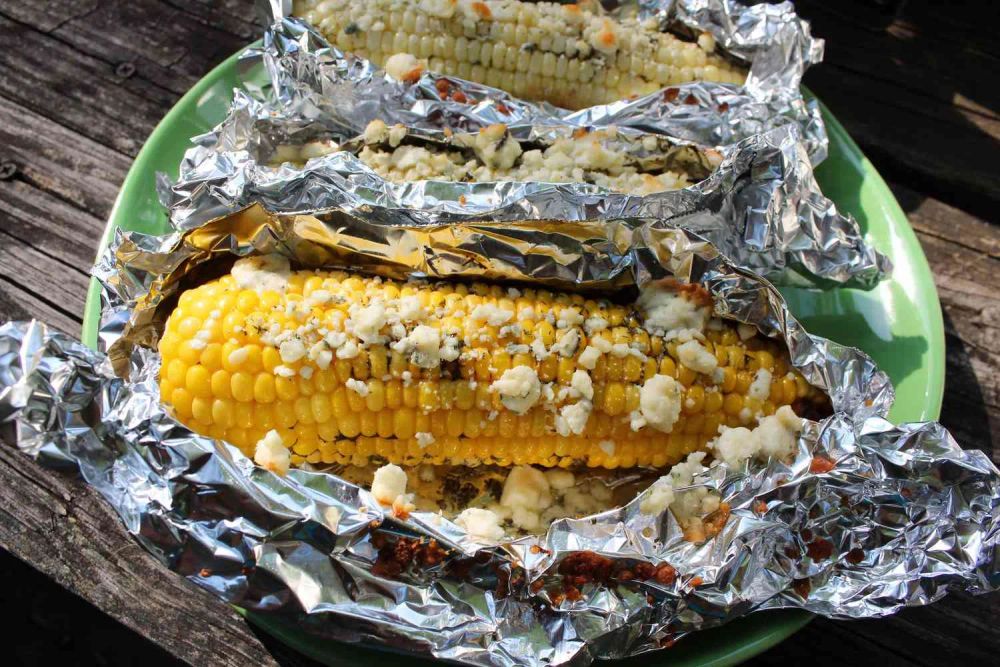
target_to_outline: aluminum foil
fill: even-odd
[[[865,354],[804,332],[772,285],[730,263],[699,235],[651,220],[631,219],[565,224],[548,221],[459,223],[433,227],[336,211],[307,215],[272,215],[257,207],[185,233],[159,237],[120,233],[95,270],[103,285],[102,339],[119,363],[33,321],[0,327],[0,434],[27,454],[56,465],[72,462],[115,508],[136,538],[170,568],[230,603],[291,619],[306,633],[329,638],[366,642],[472,664],[513,665],[580,664],[662,648],[687,635],[765,608],[800,608],[839,618],[873,617],[935,600],[952,588],[983,592],[999,586],[1000,473],[980,451],[963,451],[938,423],[892,425],[883,420],[894,398],[890,382]],[[784,339],[795,367],[832,398],[833,416],[805,426],[794,461],[711,467],[694,484],[718,490],[733,510],[720,535],[701,545],[685,541],[671,512],[649,516],[638,509],[645,492],[627,505],[591,517],[556,521],[546,533],[485,548],[437,513],[415,512],[405,522],[386,513],[367,491],[329,474],[294,469],[284,478],[256,467],[234,447],[194,434],[169,416],[159,402],[155,345],[162,317],[178,290],[234,256],[281,251],[303,266],[338,265],[394,276],[471,277],[580,289],[618,291],[668,276],[703,285],[715,297],[715,315],[753,324],[764,334]],[[579,600],[561,597],[566,563],[584,551],[607,559],[606,578],[581,586]],[[427,545],[434,538],[439,554],[397,574],[376,567],[386,544]],[[668,563],[677,576],[645,578],[626,574]]]
[[[440,99],[436,75],[427,74],[413,86],[394,81],[366,61],[341,54],[308,26],[295,19],[281,19],[267,30],[263,46],[243,58],[246,91],[236,90],[229,117],[211,132],[196,138],[181,164],[176,184],[161,178],[160,193],[176,229],[185,230],[258,202],[279,213],[331,208],[362,212],[384,207],[387,214],[416,223],[458,222],[475,220],[582,219],[656,216],[702,234],[740,265],[784,284],[873,286],[892,269],[889,260],[867,244],[855,219],[842,213],[819,191],[808,156],[816,137],[797,123],[780,122],[770,110],[752,125],[737,120],[740,94],[747,99],[796,97],[802,69],[819,58],[822,49],[786,5],[746,7],[688,2],[668,9],[693,27],[709,30],[753,64],[747,87],[754,95],[727,90],[725,100],[707,92],[706,83],[689,84],[627,105],[633,115],[599,106],[572,115],[513,99],[499,91],[448,77],[475,105]],[[502,121],[519,141],[546,142],[582,127],[619,126],[621,134],[641,143],[645,131],[659,132],[659,141],[694,151],[715,151],[703,146],[723,144],[724,161],[716,171],[688,188],[642,196],[612,193],[593,185],[528,182],[473,183],[430,181],[395,184],[380,177],[349,152],[334,153],[299,164],[269,165],[279,146],[301,146],[316,139],[351,140],[375,117],[407,125],[410,133],[443,142],[443,127],[463,132]],[[653,112],[684,118],[683,126],[645,122]],[[269,73],[267,94],[255,89],[253,72],[262,66]],[[726,130],[726,135],[691,132],[692,125]]]
[[[263,49],[249,49],[243,60],[246,69],[263,62],[282,108],[300,108],[306,116],[321,114],[348,134],[358,134],[372,118],[440,129],[443,122],[473,127],[496,122],[531,125],[566,122],[579,126],[629,126],[713,146],[731,144],[782,124],[793,123],[801,128],[810,157],[816,165],[826,156],[827,138],[817,103],[803,99],[799,86],[805,69],[823,59],[824,41],[811,36],[809,24],[796,16],[792,3],[744,5],[733,0],[628,0],[601,3],[613,11],[657,18],[665,28],[692,35],[712,33],[721,52],[749,64],[749,77],[743,86],[702,82],[677,85],[643,97],[574,111],[519,100],[497,89],[466,81],[461,88],[480,103],[472,106],[442,101],[435,85],[439,77],[429,72],[413,85],[391,81],[370,61],[339,51],[304,23],[290,17],[291,2],[272,0],[264,5],[264,14],[277,22],[265,36]]]

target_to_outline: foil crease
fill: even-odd
[[[389,123],[402,122],[413,134],[441,141],[444,126],[465,131],[503,121],[519,141],[550,141],[582,126],[621,125],[623,140],[642,142],[643,132],[658,129],[623,120],[619,113],[602,121],[594,116],[596,107],[573,116],[540,115],[529,105],[472,83],[461,83],[470,97],[483,101],[473,105],[440,100],[434,82],[438,77],[427,73],[416,86],[407,86],[382,75],[371,63],[338,53],[306,24],[285,18],[267,30],[263,47],[248,58],[248,62],[263,61],[272,82],[267,100],[237,89],[229,116],[211,132],[195,138],[181,163],[177,183],[160,180],[159,191],[175,228],[186,230],[258,202],[279,213],[335,208],[348,211],[375,211],[410,222],[430,224],[479,220],[585,219],[656,216],[702,234],[740,265],[784,284],[819,285],[845,284],[869,289],[891,271],[891,262],[867,243],[859,226],[819,191],[799,124],[756,124],[752,131],[715,139],[737,142],[723,148],[724,162],[706,178],[688,188],[642,196],[617,194],[589,184],[524,182],[477,183],[426,181],[396,184],[383,179],[347,150],[312,159],[304,164],[268,165],[279,146],[300,146],[318,139],[349,141],[362,132],[368,121],[378,115]],[[729,39],[752,52],[750,44],[766,44],[772,36],[763,26],[803,27],[785,12],[754,21],[705,9],[696,13],[726,24],[753,25],[755,38]],[[694,151],[710,151],[685,132],[661,126],[662,141]],[[735,127],[731,113],[738,103],[731,101],[719,127]],[[663,111],[674,107],[658,97],[649,107]],[[691,99],[698,98],[701,84],[689,84]],[[391,96],[398,94],[413,102],[403,106]],[[692,113],[699,105],[680,104]],[[812,53],[821,48],[807,40]]]
[[[892,425],[884,419],[893,400],[892,384],[864,353],[804,332],[771,284],[734,265],[697,234],[651,220],[627,219],[565,225],[546,221],[455,223],[434,228],[336,211],[277,216],[257,207],[184,233],[155,237],[121,232],[95,269],[106,305],[101,337],[113,356],[91,350],[35,321],[0,327],[0,434],[24,453],[55,464],[73,463],[116,509],[135,538],[173,570],[232,604],[291,619],[314,636],[375,643],[469,664],[509,665],[578,664],[654,650],[687,635],[765,608],[798,608],[843,619],[882,616],[908,605],[927,604],[953,589],[988,591],[999,586],[1000,473],[982,452],[962,450],[938,423]],[[620,290],[668,276],[703,285],[715,298],[715,315],[755,325],[761,333],[785,340],[794,366],[832,397],[833,415],[804,429],[794,461],[712,466],[694,484],[718,490],[733,510],[720,535],[701,545],[686,542],[671,512],[649,516],[638,508],[647,491],[626,505],[588,518],[559,520],[545,534],[484,548],[446,518],[419,511],[404,521],[387,514],[367,491],[329,474],[294,469],[282,478],[257,467],[233,447],[192,433],[169,416],[159,402],[155,345],[160,319],[175,294],[202,274],[237,256],[279,251],[303,266],[338,265],[394,276],[489,278],[586,290]],[[623,567],[667,562],[678,572],[673,581],[636,580],[584,585],[578,601],[558,600],[560,562],[579,550],[597,552]],[[434,538],[448,553],[446,561],[390,577],[374,569],[381,539]],[[812,472],[817,456],[836,464],[828,472]]]

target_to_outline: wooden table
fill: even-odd
[[[221,60],[261,34],[248,0],[45,0],[0,0],[0,320],[38,318],[74,336],[80,331],[88,268],[118,187],[145,138],[178,97]],[[948,377],[942,420],[966,447],[980,447],[1000,461],[994,441],[1000,434],[1000,231],[994,224],[1000,197],[999,151],[997,10],[971,6],[959,10],[905,6],[899,11],[887,2],[817,2],[798,2],[800,13],[814,20],[814,33],[828,39],[826,63],[808,74],[806,83],[829,105],[889,181],[920,238],[934,272],[945,315]],[[75,478],[41,469],[7,447],[0,447],[0,544],[7,553],[0,560],[0,598],[15,615],[30,611],[5,630],[23,664],[58,655],[76,662],[173,664],[177,658],[198,665],[303,665],[312,663],[267,637],[259,637],[223,603],[166,570],[138,547],[100,498]],[[926,608],[908,610],[889,620],[845,623],[819,619],[753,663],[871,664],[995,663],[1000,647],[1000,594],[975,598],[959,594]]]

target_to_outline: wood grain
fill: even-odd
[[[259,34],[251,0],[49,0],[34,3],[0,0],[0,101],[0,168],[0,175],[0,321],[37,316],[69,334],[78,334],[89,263],[121,180],[146,136],[179,96],[216,64]],[[823,2],[812,0],[797,3],[799,11],[814,21],[814,33],[827,38],[827,63],[806,78],[891,181],[932,265],[945,316],[948,378],[942,420],[965,446],[982,448],[999,461],[1000,413],[1000,230],[994,224],[1000,197],[996,150],[1000,129],[995,73],[1000,51],[995,38],[996,6],[977,8],[918,3]],[[165,569],[134,542],[99,496],[76,478],[42,469],[4,446],[0,448],[0,546],[182,661],[196,665],[307,665],[312,663],[268,637],[259,635],[224,604]],[[1000,650],[1000,595],[974,597],[962,594],[888,619],[847,623],[819,620],[751,663],[757,665],[882,663],[932,665],[949,662],[991,664]]]

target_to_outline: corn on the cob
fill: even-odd
[[[640,140],[622,138],[614,128],[592,131],[580,130],[568,136],[559,137],[536,148],[522,144],[510,135],[504,124],[493,124],[474,133],[452,133],[443,144],[417,139],[402,143],[408,133],[402,125],[391,127],[376,119],[370,123],[361,137],[342,146],[328,141],[311,142],[300,147],[278,146],[269,163],[273,166],[286,162],[302,164],[312,158],[340,150],[348,150],[356,154],[360,161],[391,182],[402,183],[424,180],[475,182],[506,181],[565,183],[576,182],[591,183],[615,192],[642,195],[685,188],[708,175],[722,159],[716,151],[698,150],[689,146],[661,145],[661,140],[650,135]]]
[[[820,394],[790,369],[786,357],[775,343],[709,317],[708,307],[672,290],[652,290],[629,306],[537,289],[516,290],[481,284],[400,282],[336,271],[291,271],[284,257],[272,255],[239,260],[230,274],[183,293],[168,320],[159,345],[162,361],[159,390],[179,420],[198,432],[229,441],[248,452],[273,429],[297,462],[363,465],[384,460],[401,464],[529,464],[602,467],[666,466],[705,446],[722,425],[737,426],[799,400],[819,400]]]
[[[694,44],[658,30],[656,25],[631,18],[617,20],[583,5],[565,5],[548,2],[531,3],[514,0],[371,0],[363,3],[344,0],[296,0],[293,13],[313,23],[334,45],[384,66],[392,55],[404,53],[428,61],[430,70],[490,85],[522,98],[548,102],[566,108],[577,109],[649,93],[669,85],[698,80],[743,83],[746,72],[714,53],[714,40],[706,33]]]

